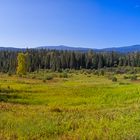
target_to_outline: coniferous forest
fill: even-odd
[[[50,69],[54,71],[58,71],[64,69],[77,69],[75,70],[84,69],[95,69],[106,68],[122,66],[128,66],[139,67],[140,65],[140,52],[127,53],[123,54],[124,53],[110,52],[94,52],[89,50],[88,52],[67,51],[48,50],[42,49],[38,50],[32,49],[28,50],[22,52],[28,54],[27,60],[28,66],[28,71],[31,72],[36,71],[40,69]],[[17,64],[17,57],[20,52],[16,51],[0,51],[0,72],[7,72],[14,73],[16,72]]]

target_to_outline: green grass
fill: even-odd
[[[69,74],[67,78],[61,78],[59,73],[55,73],[54,78],[45,82],[42,81],[41,78],[43,79],[44,75],[48,75],[48,73],[38,74],[31,74],[24,78],[15,76],[0,75],[0,139],[13,140],[39,140],[43,139],[44,140],[48,139],[53,140],[123,140],[131,140],[140,139],[140,81],[132,81],[129,79],[124,79],[122,75],[116,75],[118,82],[113,82],[106,77],[108,76],[96,76],[92,74],[80,74],[80,72],[76,72],[77,74],[73,73]],[[30,78],[34,75],[36,78]],[[51,75],[54,75],[52,72]]]

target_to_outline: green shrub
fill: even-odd
[[[130,78],[132,81],[137,80],[137,76],[136,75],[132,75],[134,76],[130,76],[132,77]]]
[[[52,80],[53,78],[53,76],[52,75],[49,75],[45,76],[44,80],[43,78],[44,82],[46,80]]]
[[[92,72],[92,70],[88,69],[90,70],[86,70],[86,72],[87,74],[91,74]]]
[[[108,73],[107,77],[109,80],[113,80],[111,79],[115,76],[111,73]]]
[[[84,71],[84,75],[87,75],[86,71],[85,73]]]
[[[104,76],[105,74],[104,70],[101,70],[100,73],[101,76]]]
[[[136,74],[136,70],[135,69],[131,69],[128,73],[129,74]]]
[[[97,69],[94,73],[94,75],[98,75],[99,77],[99,71]]]
[[[46,81],[44,78],[43,80],[44,84]]]
[[[62,69],[58,69],[57,72],[61,73],[62,71]]]
[[[56,73],[54,73],[51,75],[53,78],[58,77],[58,74]]]
[[[35,79],[37,77],[34,75],[30,77],[33,79]]]
[[[8,72],[8,76],[12,76],[12,73],[10,72]]]
[[[64,71],[67,73],[71,72],[70,71],[70,69],[65,69]]]
[[[112,82],[117,82],[117,78],[116,77],[112,77]]]
[[[65,72],[61,74],[60,73],[60,78],[68,78],[68,74]]]
[[[82,74],[86,71],[83,69],[81,69],[80,72]]]
[[[124,78],[125,79],[130,79],[130,77],[125,75]]]
[[[120,82],[119,85],[129,85],[131,83],[126,83]]]
[[[55,112],[59,113],[63,111],[61,109],[56,107],[56,108],[49,109],[52,111],[50,112]]]

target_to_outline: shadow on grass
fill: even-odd
[[[34,93],[35,93],[39,92],[40,93],[39,91],[35,92],[37,91],[31,91],[30,93],[29,89],[22,90],[18,90],[10,88],[0,88],[0,102],[10,103],[17,104],[29,105],[33,104],[34,105],[38,104],[42,104],[42,102],[40,103],[39,101],[33,100],[32,101],[32,96],[29,94]]]
[[[12,93],[0,93],[0,102],[10,103],[17,104],[28,105],[33,103],[29,101],[31,100],[28,100],[27,96],[14,94]]]
[[[41,92],[39,91],[32,91],[29,89],[23,89],[25,90],[21,89],[20,90],[9,88],[10,87],[6,88],[0,88],[0,93],[10,93],[8,94],[13,93],[28,93]]]
[[[20,95],[17,95],[17,93],[20,93],[24,91],[22,91],[16,90],[9,87],[5,88],[0,88],[0,102],[13,102],[15,100],[24,99],[24,97]]]
[[[0,102],[9,102],[11,98],[12,99],[21,99],[22,97],[15,94],[11,94],[4,93],[0,94]]]

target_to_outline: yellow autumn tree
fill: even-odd
[[[17,68],[17,74],[21,75],[25,75],[27,72],[27,67],[28,65],[27,60],[28,54],[26,53],[27,54],[22,53],[18,53],[17,60],[18,63]]]

